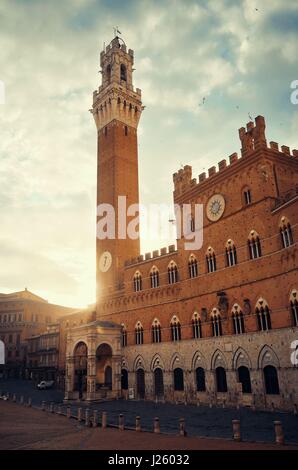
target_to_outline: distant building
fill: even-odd
[[[6,294],[0,294],[0,340],[2,340],[5,346],[5,365],[0,365],[1,373],[6,377],[26,377],[27,359],[27,339],[32,336],[36,336],[45,331],[47,326],[57,321],[59,317],[75,310],[75,309],[52,304],[49,303],[44,299],[36,295],[26,289],[23,291]]]

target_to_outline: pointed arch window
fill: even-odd
[[[181,339],[181,325],[179,319],[175,316],[174,316],[171,321],[170,325],[171,329],[171,337],[172,341],[180,341]]]
[[[142,289],[142,276],[140,272],[138,271],[137,271],[134,276],[133,282],[134,284],[134,291],[137,292],[141,291]]]
[[[188,266],[189,272],[189,276],[190,278],[194,278],[198,276],[198,265],[196,257],[192,254],[189,258]]]
[[[157,267],[153,266],[150,272],[150,276],[151,288],[155,288],[159,287],[159,269],[158,271]]]
[[[168,267],[168,280],[169,284],[173,284],[177,282],[178,282],[178,269],[176,263],[173,261],[171,261]]]
[[[243,313],[240,308],[239,305],[235,304],[233,307],[232,312],[232,316],[234,332],[236,334],[242,334],[245,332],[244,319]]]
[[[126,347],[127,345],[127,332],[126,328],[124,324],[122,324],[121,327],[121,345],[122,347]]]
[[[256,307],[256,313],[258,321],[258,325],[259,331],[267,331],[271,329],[271,320],[270,313],[268,305],[266,301],[262,299],[260,299],[257,304]]]
[[[236,247],[234,243],[231,239],[229,239],[226,245],[226,263],[228,267],[229,267],[233,266],[237,264],[237,252]]]
[[[294,327],[295,326],[298,326],[298,294],[297,290],[293,290],[290,297],[290,305],[293,322]]]
[[[261,244],[259,236],[254,230],[252,230],[249,235],[248,240],[248,245],[249,249],[250,259],[254,259],[258,258],[262,256]]]
[[[139,322],[136,324],[135,331],[135,343],[136,345],[140,345],[144,343],[144,331],[141,322]]]
[[[112,82],[111,81],[111,65],[109,64],[106,69],[106,74],[108,83]]]
[[[156,319],[153,321],[152,328],[152,342],[155,343],[160,343],[161,341],[161,327],[160,323],[158,319]]]
[[[293,237],[291,225],[287,218],[286,217],[282,217],[280,224],[280,232],[282,244],[283,248],[286,248],[292,245],[293,243]]]
[[[192,319],[192,324],[193,338],[196,339],[202,338],[202,337],[201,318],[197,312],[194,312]]]
[[[246,188],[243,192],[244,201],[245,205],[247,205],[251,204],[252,200],[252,196],[251,191],[249,188]]]
[[[212,330],[212,334],[215,338],[216,337],[222,336],[222,328],[220,312],[219,313],[218,309],[214,308],[211,315]]]
[[[216,258],[215,253],[212,247],[209,247],[207,251],[206,258],[207,265],[207,269],[208,273],[210,273],[215,272],[217,268],[216,265]]]
[[[121,64],[120,69],[120,77],[121,81],[124,80],[122,81],[127,81],[127,70],[125,64]]]

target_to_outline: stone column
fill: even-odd
[[[113,355],[112,358],[112,394],[113,398],[120,398],[121,396],[121,356],[119,355]]]
[[[66,364],[65,385],[65,400],[68,400],[73,398],[74,385],[75,373],[75,360],[74,356],[68,356],[66,360]]]
[[[96,356],[94,355],[88,355],[87,364],[87,391],[86,400],[90,401],[95,400],[96,396],[95,397],[96,387]]]

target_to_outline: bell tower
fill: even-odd
[[[96,271],[97,293],[97,306],[101,298],[121,290],[123,282],[123,267],[126,259],[139,256],[140,250],[140,242],[139,238],[132,239],[123,233],[123,225],[120,229],[118,222],[118,216],[124,200],[127,209],[130,205],[139,203],[138,175],[138,156],[137,129],[142,110],[141,89],[134,90],[132,77],[133,73],[134,53],[130,48],[127,52],[125,43],[116,36],[100,55],[100,62],[102,78],[102,84],[93,94],[93,106],[91,110],[97,127],[97,209],[104,204],[109,204],[115,209],[115,237],[99,238],[97,232],[96,247]],[[128,224],[136,216],[126,217],[125,233]],[[97,211],[97,223],[104,219]],[[119,204],[119,196],[121,196],[121,204]]]

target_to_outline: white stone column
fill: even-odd
[[[66,360],[66,364],[65,385],[65,399],[68,400],[73,398],[74,387],[75,373],[75,360],[74,356],[68,356]]]
[[[93,400],[97,397],[95,396],[96,388],[96,356],[94,355],[88,355],[87,368],[87,394],[86,399],[89,401]]]
[[[119,355],[113,355],[112,358],[112,394],[114,398],[120,398],[121,396],[121,356]]]

